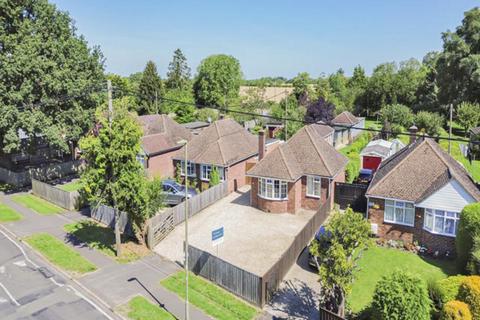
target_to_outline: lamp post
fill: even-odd
[[[187,162],[188,156],[188,148],[186,140],[181,140],[178,144],[183,144],[184,152],[184,177],[185,197],[184,202],[185,200],[184,208],[185,208],[184,212],[185,216],[185,240],[184,249],[185,259],[184,263],[185,273],[185,280],[186,284],[185,289],[185,320],[189,320],[188,291],[189,276],[188,259],[188,194],[188,160]]]

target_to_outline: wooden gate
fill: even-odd
[[[354,184],[335,182],[335,201],[340,207],[340,209],[344,209],[350,206],[354,211],[359,212],[366,212],[367,206],[367,200],[365,195],[368,185],[364,184]]]

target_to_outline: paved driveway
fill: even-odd
[[[295,215],[287,213],[283,214],[267,213],[250,206],[249,185],[231,194],[205,209],[189,220],[189,240],[191,245],[218,256],[222,259],[257,275],[263,275],[281,256],[293,241],[295,237],[313,215],[313,211],[302,210]],[[157,253],[173,261],[183,262],[184,256],[183,250],[184,232],[184,224],[180,224],[154,249]],[[211,231],[220,226],[224,226],[225,234],[223,243],[217,248],[212,247],[211,238]]]

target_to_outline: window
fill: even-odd
[[[321,198],[321,177],[309,176],[307,176],[307,184],[306,195],[308,196]]]
[[[142,168],[146,168],[146,160],[144,155],[137,155],[136,157],[137,161],[141,164]]]
[[[191,162],[187,162],[187,175],[190,176],[195,176],[195,164]],[[181,161],[180,166],[181,164],[181,175],[184,176],[185,174],[185,161]]]
[[[452,236],[456,235],[457,228],[459,220],[459,213],[440,210],[429,209],[425,208],[424,229],[432,233],[445,235]]]
[[[393,223],[406,225],[410,226],[414,226],[414,205],[411,203],[399,201],[391,200],[385,200],[385,204],[384,221]]]
[[[212,166],[210,165],[201,165],[201,179],[205,181],[209,181],[210,179],[210,175],[212,170]]]
[[[287,199],[287,182],[279,180],[271,179],[259,178],[259,186],[258,195],[262,197],[267,199],[282,200]]]

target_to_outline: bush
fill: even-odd
[[[387,121],[391,124],[394,125],[406,127],[410,127],[413,123],[414,116],[410,108],[404,105],[400,104],[389,104],[391,105],[386,105],[380,109],[381,118],[382,122]]]
[[[450,301],[444,305],[440,318],[440,320],[470,320],[472,319],[472,315],[469,309],[468,305],[460,301],[455,300],[451,301]]]
[[[437,113],[433,113],[424,111],[419,111],[415,117],[415,123],[419,130],[425,132],[431,136],[436,136],[440,134],[445,121],[443,116]]]
[[[468,276],[463,282],[460,287],[457,299],[469,305],[472,314],[474,319],[480,319],[480,276]]]
[[[467,268],[471,273],[476,275],[480,275],[480,233],[473,237],[473,245],[470,258],[471,258],[471,262],[468,264]]]
[[[457,260],[459,270],[467,270],[467,264],[471,269],[472,259],[473,240],[476,235],[480,234],[480,203],[475,203],[465,206],[460,215],[460,219],[455,244],[456,242]]]
[[[374,317],[381,320],[391,319],[414,320],[425,320],[430,319],[431,304],[426,283],[418,276],[402,271],[396,271],[388,275],[383,276],[377,283],[373,298],[372,306]]]
[[[435,284],[433,291],[434,299],[438,299],[442,307],[448,302],[456,299],[458,295],[459,289],[464,280],[468,277],[464,276],[458,275],[456,276],[452,276],[444,279],[438,280]]]

